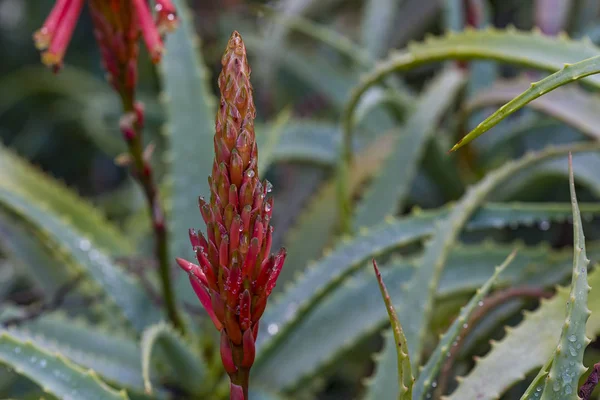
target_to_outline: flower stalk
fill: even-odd
[[[138,43],[141,35],[154,63],[159,62],[164,51],[162,35],[176,28],[177,19],[174,7],[170,0],[157,0],[154,17],[146,0],[89,0],[88,4],[94,27],[94,33],[101,52],[103,65],[107,73],[107,79],[121,99],[124,113],[120,121],[120,128],[128,148],[128,155],[120,158],[121,162],[130,166],[132,174],[142,188],[146,199],[154,233],[155,243],[155,253],[159,266],[159,272],[165,308],[169,319],[176,328],[183,332],[183,325],[177,311],[175,298],[172,288],[170,273],[170,258],[168,253],[166,217],[160,203],[150,160],[153,147],[144,148],[143,136],[144,116],[144,105],[135,101],[135,91],[137,83],[137,66],[139,51]],[[62,67],[64,57],[85,0],[57,0],[54,7],[41,28],[34,35],[35,46],[42,51],[42,62],[57,72]]]
[[[271,254],[271,248],[273,229],[270,224],[274,199],[266,197],[271,190],[271,184],[267,181],[261,182],[258,177],[258,152],[254,130],[255,111],[249,66],[243,40],[237,31],[232,33],[222,59],[222,70],[218,81],[221,94],[220,106],[216,118],[214,142],[215,157],[211,176],[209,177],[210,199],[199,198],[199,208],[207,227],[206,235],[191,228],[189,235],[198,265],[178,257],[177,262],[189,275],[191,285],[221,336],[220,352],[223,365],[230,378],[230,399],[235,400],[247,400],[250,370],[255,359],[255,342],[258,334],[259,320],[263,313],[285,260],[286,252],[282,247],[276,254]]]

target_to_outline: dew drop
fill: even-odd
[[[431,385],[432,388],[436,388],[437,387],[437,383],[435,380]]]
[[[40,364],[39,362],[41,368],[45,368],[47,364],[47,361],[44,359],[40,360]]]
[[[274,335],[278,333],[279,329],[278,325],[274,323],[270,323],[272,324],[269,324],[267,330],[270,335]]]
[[[536,389],[537,392],[541,392],[542,390],[542,386],[538,386]]]
[[[89,240],[85,239],[81,239],[79,242],[79,246],[80,250],[85,251],[89,251],[91,247],[91,244]]]
[[[272,183],[267,180],[266,182],[265,180],[266,184],[266,188],[265,186],[266,193],[268,193],[272,192],[273,188],[273,187]]]
[[[576,340],[576,336],[573,334],[569,336],[568,339],[571,342],[575,342]]]
[[[267,202],[268,203],[265,203],[264,207],[264,211],[268,213],[269,211],[270,213],[272,206],[271,208],[271,204]]]
[[[254,177],[255,175],[255,171],[253,169],[249,169],[246,173],[247,178],[251,178],[250,179]]]
[[[158,12],[160,12],[163,8],[162,4],[158,3],[155,6],[155,10]]]
[[[468,324],[466,323],[463,324],[463,329],[467,329],[468,328]]]
[[[545,220],[540,222],[539,226],[542,231],[546,231],[549,230],[550,226],[550,222]]]
[[[560,383],[558,381],[554,381],[553,385],[553,389],[556,393],[557,392],[560,390]]]
[[[566,385],[565,388],[565,394],[567,394],[567,395],[572,393],[572,389],[570,385]]]
[[[15,353],[17,354],[21,353],[21,348],[19,347],[15,347],[14,350]]]
[[[573,356],[577,356],[577,351],[574,347],[570,346],[569,347],[569,351],[572,357]]]
[[[479,307],[483,306],[483,301],[479,301],[478,304],[478,306],[481,306]]]

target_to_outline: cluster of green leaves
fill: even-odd
[[[444,14],[449,32],[415,42],[386,56],[385,52],[399,42],[393,27],[410,2],[365,0],[359,43],[305,16],[335,5],[333,1],[290,0],[275,11],[261,8],[263,32],[234,12],[223,12],[219,19],[218,51],[233,28],[241,32],[252,60],[256,92],[268,87],[278,107],[272,119],[257,122],[261,171],[276,183],[275,226],[289,254],[280,281],[261,321],[251,379],[251,399],[317,398],[327,393],[338,398],[384,399],[471,398],[574,398],[583,372],[584,347],[600,332],[599,290],[588,291],[600,278],[598,271],[587,272],[587,259],[600,255],[600,235],[593,221],[600,213],[600,205],[587,200],[577,204],[574,185],[585,200],[600,197],[600,181],[593,166],[600,166],[598,98],[591,92],[600,86],[599,48],[590,42],[511,29],[461,29],[462,2],[448,1]],[[0,299],[6,305],[22,287],[33,287],[48,301],[74,282],[61,307],[37,315],[38,304],[3,306],[0,316],[0,384],[0,394],[7,397],[103,398],[228,398],[228,382],[220,364],[217,338],[208,318],[198,310],[186,274],[178,273],[175,291],[188,328],[184,338],[165,322],[147,249],[151,235],[143,204],[124,208],[125,224],[106,219],[107,203],[133,203],[131,193],[113,193],[95,205],[6,147],[0,147]],[[183,0],[175,0],[182,24],[167,40],[167,55],[159,68],[160,102],[149,98],[149,115],[166,120],[155,159],[168,216],[170,255],[192,258],[187,237],[188,227],[202,228],[196,197],[208,193],[207,180],[213,157],[212,135],[216,102],[208,52],[194,31],[193,13]],[[89,139],[109,157],[122,151],[106,99],[112,96],[106,84],[68,67],[56,77],[26,70],[0,81],[0,112],[37,89],[70,97],[85,110]],[[409,348],[400,350],[411,359],[397,360],[398,339],[392,332],[370,263],[375,256]],[[571,289],[558,287],[552,297],[521,317],[521,308],[535,306],[510,290],[531,287],[546,294],[571,276]],[[326,100],[320,118],[301,118],[288,104],[316,94]],[[502,78],[498,64],[553,73],[528,88],[523,79]],[[499,127],[451,155],[445,153],[483,111],[507,102],[462,140],[461,147],[494,126]],[[501,300],[474,324],[473,319],[492,290]],[[568,188],[567,154],[573,153],[574,176]],[[15,81],[31,80],[29,92],[16,89]],[[585,246],[581,216],[590,225]],[[284,229],[285,215],[294,215],[292,228]],[[309,190],[303,179],[319,182],[316,191]],[[468,69],[458,67],[455,60],[469,60]],[[571,220],[574,226],[574,247],[568,233]],[[286,174],[291,170],[298,177],[291,185]],[[300,199],[304,191],[311,193],[307,201],[284,201]],[[583,85],[558,88],[579,79]],[[82,87],[98,96],[80,95]],[[471,356],[483,354],[474,365]],[[504,259],[516,248],[508,264]],[[415,80],[426,85],[409,86]]]

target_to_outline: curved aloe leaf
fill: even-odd
[[[0,145],[0,186],[6,187],[7,185],[40,204],[45,205],[70,223],[79,230],[88,234],[92,240],[115,255],[132,253],[133,249],[131,242],[93,206],[64,185],[34,167],[4,146]]]
[[[67,223],[23,196],[19,195],[17,191],[10,190],[0,185],[0,206],[12,213],[22,220],[41,237],[45,237],[44,244],[61,250],[56,252],[80,271],[85,271],[120,308],[123,314],[139,332],[146,326],[158,320],[160,312],[142,286],[119,267],[112,262],[108,255],[101,250],[96,244],[73,228]]]
[[[600,100],[595,96],[575,87],[562,87],[537,99],[528,104],[532,109],[539,111],[572,126],[594,139],[600,139],[600,118],[597,113],[600,104]],[[530,88],[530,82],[521,77],[520,79],[500,81],[474,95],[464,106],[464,114],[469,115],[478,109],[504,103],[509,101]]]
[[[14,368],[16,372],[29,378],[42,387],[45,391],[65,400],[74,400],[83,398],[92,400],[129,399],[124,391],[118,392],[102,382],[92,370],[86,371],[74,365],[62,356],[57,354],[52,354],[28,341],[22,341],[8,333],[0,331],[0,362]]]
[[[525,91],[504,105],[489,117],[484,120],[474,129],[468,134],[461,139],[452,147],[451,151],[454,151],[462,147],[481,135],[510,115],[541,96],[561,86],[586,77],[600,73],[600,56],[596,56],[574,64],[570,64],[566,63],[562,69],[547,77],[537,82],[531,83],[530,88]]]
[[[525,91],[504,105],[483,121],[474,129],[460,140],[452,147],[451,151],[454,151],[462,147],[478,137],[506,118],[532,101],[547,93],[573,81],[580,80],[588,76],[600,73],[600,56],[595,56],[574,64],[565,63],[564,67],[560,70],[549,76],[537,82],[531,83],[530,88]]]
[[[344,364],[341,358],[365,338],[384,326],[387,322],[387,314],[382,306],[374,274],[367,268],[344,281],[343,285],[317,307],[314,312],[301,322],[265,361],[253,371],[253,378],[269,387],[286,388],[299,388],[316,376],[320,376],[328,369],[337,369]],[[461,294],[471,293],[483,285],[493,271],[492,267],[502,262],[506,254],[515,247],[486,243],[476,246],[454,246],[444,270],[436,298],[442,303]],[[500,286],[524,284],[548,286],[563,280],[571,270],[572,252],[553,251],[547,246],[539,246],[532,248],[521,248],[513,262],[496,282]],[[400,289],[401,284],[410,280],[416,268],[415,261],[399,259],[382,268],[382,274],[390,290],[392,298],[401,318],[412,319],[410,314],[419,310],[404,310],[401,306],[405,299],[405,292]],[[590,247],[592,258],[600,254],[600,248],[597,244]],[[326,334],[332,325],[338,327],[336,335]],[[395,354],[392,354],[391,369],[396,365]],[[565,218],[570,215],[570,207],[565,207]],[[294,359],[295,363],[285,363],[289,359]]]
[[[559,288],[558,292],[551,300],[543,300],[539,308],[533,312],[525,312],[525,318],[517,327],[508,329],[505,337],[500,342],[492,342],[492,349],[487,355],[478,359],[474,368],[467,376],[460,379],[461,383],[458,387],[450,396],[446,397],[447,400],[460,400],[477,396],[483,400],[497,399],[510,387],[517,382],[523,380],[527,374],[542,366],[552,356],[559,338],[559,333],[564,323],[564,317],[565,305],[569,298],[569,292],[567,288]],[[586,336],[593,338],[600,332],[600,313],[593,313],[587,322]],[[591,271],[588,277],[591,286],[600,286],[600,271]],[[591,291],[588,300],[589,304],[600,304],[600,291]],[[489,380],[490,375],[495,378]]]
[[[406,51],[394,53],[368,73],[354,89],[342,115],[343,141],[342,155],[339,160],[338,169],[340,183],[339,194],[340,225],[346,232],[349,228],[350,207],[347,186],[349,167],[352,157],[352,132],[355,110],[363,94],[372,86],[376,84],[392,72],[412,69],[424,64],[451,59],[487,59],[526,66],[554,72],[563,68],[564,62],[575,62],[598,55],[599,49],[590,42],[578,42],[557,38],[549,38],[536,33],[525,33],[512,30],[500,31],[491,29],[481,30],[467,29],[460,33],[452,32],[443,37],[427,39],[424,43],[411,44]],[[590,76],[582,81],[596,88],[600,87],[600,76]]]
[[[165,155],[170,165],[170,172],[167,178],[169,197],[166,203],[169,219],[170,253],[172,257],[189,255],[191,251],[188,236],[188,228],[200,228],[203,223],[198,212],[196,199],[201,195],[207,195],[209,191],[207,177],[212,167],[213,153],[214,118],[217,103],[210,90],[209,73],[204,64],[199,47],[200,40],[194,30],[193,16],[184,0],[174,0],[180,20],[180,27],[167,39],[166,50],[171,56],[165,57],[161,65],[165,105],[168,118],[168,136],[169,150]],[[178,293],[187,299],[195,298],[186,274],[179,274],[176,285]]]
[[[457,239],[460,232],[470,216],[482,202],[485,197],[519,171],[543,161],[561,156],[571,152],[582,152],[598,150],[599,146],[593,146],[586,143],[573,146],[564,146],[546,149],[536,153],[531,153],[515,161],[508,162],[501,167],[487,174],[485,178],[476,185],[469,189],[453,209],[450,215],[437,226],[432,241],[428,243],[418,269],[412,280],[407,285],[407,300],[403,304],[404,308],[422,310],[415,319],[405,326],[405,331],[410,348],[412,365],[419,365],[420,356],[426,329],[429,319],[437,286],[451,247]]]
[[[569,159],[569,171],[570,191],[573,214],[574,248],[572,280],[570,294],[567,303],[566,317],[558,344],[552,358],[552,363],[546,380],[541,399],[546,400],[552,399],[563,400],[569,399],[576,400],[580,399],[577,392],[579,379],[586,369],[583,364],[583,354],[587,345],[592,341],[586,337],[586,323],[591,313],[587,306],[588,294],[590,290],[587,278],[587,268],[590,262],[586,254],[585,240],[580,212],[578,208],[573,172],[572,158],[570,154]]]
[[[457,70],[451,69],[437,77],[424,92],[418,101],[413,113],[409,117],[393,147],[391,154],[386,160],[379,173],[373,180],[357,208],[357,213],[354,219],[354,230],[364,226],[372,226],[384,220],[387,215],[394,215],[395,211],[401,208],[408,192],[421,157],[430,139],[435,131],[435,127],[462,87],[465,82],[465,77]]]
[[[577,399],[577,387],[579,378],[586,369],[582,363],[584,349],[590,341],[586,336],[586,322],[591,314],[587,306],[589,287],[587,277],[587,266],[589,262],[586,255],[584,234],[575,192],[571,159],[570,162],[570,187],[574,227],[574,249],[571,292],[567,295],[566,289],[561,290],[553,299],[543,305],[534,313],[527,315],[525,320],[515,329],[510,331],[503,341],[495,345],[490,353],[485,358],[481,359],[469,376],[450,397],[458,399],[474,394],[480,398],[495,398],[511,383],[520,378],[537,362],[554,348],[554,352],[528,389],[523,398],[539,397],[539,393],[543,390],[542,399],[563,399],[568,398]],[[552,346],[551,332],[560,325],[559,310],[566,300],[567,306],[567,319],[562,325],[562,331],[558,346]],[[519,352],[520,357],[526,356],[527,361],[522,364],[518,362],[518,358],[510,358],[514,366],[512,371],[502,371],[499,377],[489,369],[501,368],[507,361],[504,356],[515,357],[515,352]],[[595,335],[600,329],[600,320],[593,318],[588,322],[587,331]],[[478,375],[483,369],[488,376],[494,376],[494,383],[486,382],[477,382]],[[589,275],[591,283],[600,280],[600,274],[594,273]],[[538,320],[544,321],[544,329],[548,334],[539,331]],[[592,292],[593,303],[598,301]],[[542,390],[542,379],[547,376]],[[537,333],[529,332],[537,327]],[[523,349],[527,349],[526,354],[521,355]],[[525,340],[526,335],[530,335],[529,339]],[[529,343],[532,338],[536,343]],[[503,351],[510,348],[509,352]]]
[[[28,340],[41,348],[61,354],[73,362],[86,368],[91,368],[109,382],[117,384],[122,387],[140,392],[144,389],[139,361],[140,357],[140,350],[138,344],[131,339],[98,327],[93,327],[83,320],[69,318],[63,314],[53,313],[43,315],[36,319],[14,326],[9,326],[6,331],[22,340]],[[2,314],[7,314],[6,309]],[[0,320],[4,319],[0,315]]]
[[[194,352],[191,344],[187,343],[171,326],[164,323],[160,323],[149,327],[142,333],[141,348],[141,363],[145,389],[147,393],[152,393],[151,372],[153,351],[158,347],[161,351],[161,353],[165,362],[173,371],[176,375],[177,381],[192,393],[197,393],[201,390],[204,383],[203,378],[206,373],[206,365]]]
[[[414,399],[423,399],[426,394],[430,391],[441,366],[443,360],[453,343],[457,338],[462,329],[462,325],[467,322],[470,316],[478,306],[480,302],[492,288],[492,286],[504,269],[515,259],[516,251],[513,251],[505,260],[501,265],[496,268],[494,273],[463,308],[458,316],[442,337],[432,354],[423,368],[420,372],[418,379],[414,387]]]
[[[296,325],[318,301],[326,296],[328,290],[338,285],[346,276],[362,266],[363,262],[374,256],[422,239],[432,234],[435,220],[448,215],[448,209],[431,212],[422,212],[411,217],[390,221],[370,230],[366,230],[358,237],[353,240],[346,240],[317,263],[312,266],[289,288],[283,293],[275,298],[275,302],[270,305],[262,318],[261,331],[257,338],[258,354],[253,369],[255,373],[261,363],[266,360],[274,349],[291,331],[288,327]],[[564,217],[570,214],[570,207],[540,204],[514,205],[486,205],[471,218],[466,229],[475,229],[501,227],[511,223],[532,223],[536,221],[552,219],[552,215]]]

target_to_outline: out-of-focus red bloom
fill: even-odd
[[[177,262],[188,274],[193,288],[217,329],[221,332],[221,356],[224,367],[231,379],[231,399],[247,399],[248,377],[255,355],[255,344],[260,319],[265,309],[268,298],[275,285],[286,256],[285,249],[281,249],[277,254],[271,254],[272,233],[273,229],[270,224],[274,199],[266,197],[271,190],[270,182],[259,182],[257,166],[258,154],[254,130],[255,109],[245,46],[238,32],[233,32],[222,59],[223,68],[218,80],[221,93],[220,107],[217,113],[214,141],[215,158],[209,182],[211,192],[210,203],[200,198],[199,205],[202,216],[207,226],[207,235],[190,229],[190,239],[199,265],[178,258]]]
[[[163,51],[163,44],[161,36],[164,32],[172,30],[177,26],[177,19],[174,6],[170,0],[156,0],[156,15],[154,19],[146,0],[89,0],[90,9],[95,26],[96,36],[102,50],[104,61],[110,74],[114,63],[123,59],[137,57],[137,49],[133,50],[141,33],[154,62],[159,61]],[[85,0],[57,0],[51,12],[42,26],[34,35],[34,39],[37,49],[43,50],[42,57],[43,63],[56,70],[60,68]],[[113,52],[112,56],[107,59],[106,54],[107,50]]]

